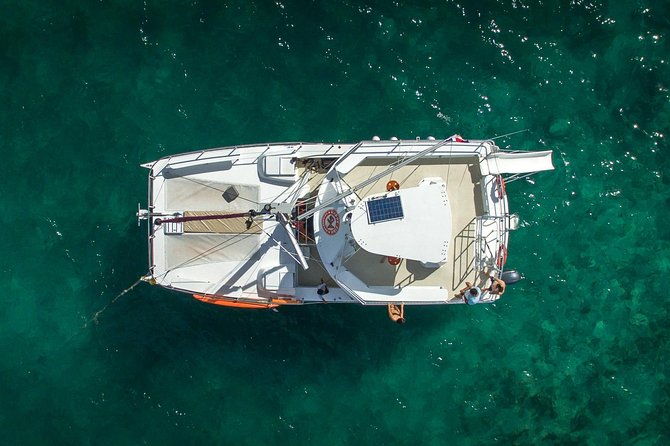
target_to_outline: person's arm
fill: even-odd
[[[460,289],[460,294],[462,294],[464,293],[472,287],[472,283],[468,282],[466,282],[466,287],[461,290]]]
[[[401,304],[400,307],[400,318],[404,318],[404,304]]]

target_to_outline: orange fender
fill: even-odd
[[[243,302],[228,300],[231,298],[225,298],[213,296],[208,296],[193,294],[194,298],[203,302],[207,303],[221,306],[241,308],[252,309],[261,309],[274,308],[280,305],[277,303],[265,303]]]
[[[269,303],[242,302],[234,300],[231,298],[220,296],[209,296],[193,294],[194,298],[200,301],[211,304],[228,307],[251,309],[262,309],[275,308],[281,305],[293,305],[302,304],[302,302],[298,300],[288,298],[274,299]]]

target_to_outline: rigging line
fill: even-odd
[[[124,290],[115,297],[101,309],[96,312],[90,319],[86,321],[82,327],[82,329],[86,328],[89,323],[93,322],[97,325],[99,322],[98,317],[104,313],[108,307],[112,305],[120,298],[134,289],[138,284],[142,282],[145,276],[139,278],[136,282],[129,287]]]
[[[298,181],[291,187],[295,189],[290,190],[290,193],[287,197],[288,202],[292,208],[296,206],[296,204],[300,199],[300,195],[307,195],[302,192],[306,186],[308,195],[310,191],[310,187],[308,185],[312,177],[311,173],[311,174],[300,177]]]
[[[453,142],[451,139],[449,142],[449,158],[448,156],[449,162],[447,166],[446,184],[448,185],[449,183],[450,172],[451,166],[453,162],[452,152],[453,150]]]
[[[362,200],[362,197],[367,197],[369,193],[370,193],[377,183],[377,182],[370,184],[368,189],[361,193],[360,196],[356,191],[355,193],[359,200]],[[368,179],[374,175],[378,168],[382,169],[382,168],[386,167],[381,165],[376,165],[370,174]],[[396,158],[396,161],[392,161],[386,168],[388,168],[399,162],[401,158]],[[340,180],[345,183],[347,187],[351,188],[348,182],[343,178]],[[390,172],[389,177],[394,173]]]
[[[351,187],[347,181],[342,177],[341,176],[339,180],[341,184],[342,184],[347,188],[351,189]],[[360,200],[362,199],[358,192],[359,191],[353,191],[353,194]],[[342,191],[343,189],[344,191],[345,187],[341,187]]]
[[[389,175],[387,181],[391,180],[395,177],[401,185],[403,184],[419,169],[420,165],[416,165],[412,170],[405,175],[404,179],[393,174],[396,172],[400,173],[400,169],[394,172],[389,172]],[[362,200],[362,197],[367,197],[372,191],[380,181],[384,182],[385,178],[380,178],[378,181],[370,185],[368,189],[359,195],[356,191],[355,193],[360,200]],[[401,162],[401,158],[399,156],[398,159],[392,163],[387,166],[387,168],[391,166],[396,165]],[[378,165],[380,166],[375,166],[375,168],[370,175],[370,178],[378,168],[384,168],[384,166]],[[347,186],[351,187],[347,182],[343,180]]]
[[[289,252],[286,248],[282,246],[281,242],[277,240],[270,234],[264,230],[261,226],[256,223],[255,223],[261,230],[264,233],[271,239],[276,243],[279,248],[284,250],[295,262],[301,264],[301,263],[297,258],[293,256],[293,254]]]
[[[513,132],[497,136],[490,138],[492,141],[498,139],[524,132],[529,131],[528,127],[527,129],[520,130]]]
[[[165,276],[169,273],[175,269],[180,268],[185,265],[189,263],[207,255],[214,251],[229,247],[241,241],[238,237],[234,237],[223,241],[214,246],[209,248],[201,253],[196,254],[196,255],[173,267],[167,270],[163,273],[157,276],[152,276],[155,278],[160,278]],[[234,236],[245,235],[251,235],[249,234],[242,233],[238,234],[234,234]],[[227,243],[229,243],[227,246],[221,246]]]
[[[325,267],[321,259],[318,259],[312,258],[309,260],[312,260],[325,272],[327,276],[330,276],[330,274]]]
[[[310,260],[315,262],[329,277],[330,275],[330,274],[325,267],[323,262],[320,257],[319,259],[312,257],[310,257]]]
[[[318,198],[318,196],[314,195],[316,196],[306,198],[301,200],[300,203],[304,205],[307,205],[313,202],[315,202]]]
[[[318,194],[316,194],[312,196],[308,196],[305,198],[297,199],[296,203],[297,202],[299,202],[303,204],[306,204],[310,202],[314,201],[318,198]],[[311,190],[310,193],[312,192]]]
[[[249,283],[255,284],[257,276],[257,273],[260,268],[261,263],[260,261],[255,263],[255,267],[243,273],[241,268],[236,271],[242,272],[238,281],[245,281],[245,284],[241,286],[241,293],[245,294],[258,296],[258,294],[247,291],[244,291],[250,286]],[[230,280],[230,276],[225,276],[217,282],[215,282],[216,290],[214,293],[208,293],[212,295],[217,295],[221,290]],[[244,296],[241,298],[244,299],[248,297]],[[236,272],[233,272],[232,275],[236,274]],[[239,299],[239,297],[234,299]]]
[[[204,183],[188,177],[189,176],[181,176],[177,178],[182,178],[189,181],[193,182],[202,186],[208,188],[215,190],[219,192],[225,193],[225,190],[220,189],[211,185]],[[244,200],[255,204],[260,205],[260,203],[251,199],[238,195],[239,196],[235,198],[240,198]],[[168,181],[166,179],[164,182]]]
[[[255,263],[255,267],[249,272],[247,277],[249,278],[247,283],[249,283],[254,278],[255,283],[258,277],[258,272],[261,267],[261,262],[259,261]]]
[[[213,252],[232,246],[237,243],[241,242],[243,238],[253,235],[254,234],[244,232],[242,233],[232,234],[233,237],[227,240],[225,240],[192,257],[192,258],[186,260],[178,265],[171,268],[162,274],[154,277],[162,277],[166,275],[173,270],[181,267],[187,264],[205,256]],[[243,236],[245,237],[238,237]],[[224,244],[229,243],[226,245]]]
[[[450,141],[446,139],[438,142],[423,150],[408,157],[404,157],[403,161],[394,164],[389,168],[378,174],[371,177],[367,180],[360,182],[356,186],[323,201],[316,207],[298,216],[299,219],[304,219],[308,218],[315,213],[352,194],[358,190],[362,189],[371,184],[402,167],[413,162],[414,161],[423,157],[429,153],[433,152],[448,142]]]
[[[288,191],[296,184],[300,183],[304,176],[310,172],[306,168],[303,172],[293,184],[282,191],[272,200],[269,202],[277,202],[280,197]]]
[[[344,255],[344,252],[347,246],[349,241],[348,236],[349,235],[345,234],[345,239],[335,259],[339,260],[340,262],[339,266],[335,268],[335,274],[332,276],[334,280],[338,281],[337,280],[338,273],[340,272],[340,267],[344,266],[344,262],[349,259],[343,259]]]
[[[163,188],[165,187],[166,181],[164,180],[161,184],[159,189],[158,190],[155,194],[152,193],[152,195],[156,195],[154,196],[159,197],[162,192]],[[153,183],[155,179],[155,176],[151,181],[151,187],[153,190]],[[154,201],[153,196],[151,198],[151,202],[147,205],[150,206]]]
[[[398,180],[400,184],[402,184],[408,181],[408,180],[412,175],[416,173],[421,166],[420,165],[416,165],[412,170],[405,175],[404,179],[400,180]]]
[[[306,245],[309,245],[308,241],[309,242],[315,242],[313,243],[315,246],[316,242],[315,239],[314,239],[305,233],[304,236],[306,240],[307,241],[303,243]]]
[[[316,190],[313,196],[310,196],[302,200],[306,203],[312,202],[316,202],[318,199],[318,190]]]

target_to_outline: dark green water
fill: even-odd
[[[670,440],[670,346],[668,284],[670,269],[670,167],[667,141],[670,134],[670,4],[660,1],[620,1],[374,2],[65,1],[8,1],[0,13],[0,113],[1,187],[0,424],[4,444],[482,444],[668,444]],[[524,225],[511,236],[509,263],[527,276],[494,306],[409,308],[405,327],[389,323],[385,309],[338,305],[281,309],[280,313],[220,309],[143,283],[109,307],[94,325],[84,323],[147,270],[145,228],[135,227],[135,203],[146,204],[146,171],[137,165],[171,153],[232,144],[294,140],[354,141],[371,137],[447,136],[457,132],[471,138],[484,138],[526,128],[530,131],[501,141],[518,149],[554,149],[556,170],[508,186],[512,209],[520,214]]]

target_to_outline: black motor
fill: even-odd
[[[506,284],[510,285],[515,283],[523,279],[523,277],[520,273],[515,270],[507,270],[502,272],[501,276],[501,280],[503,280]]]

